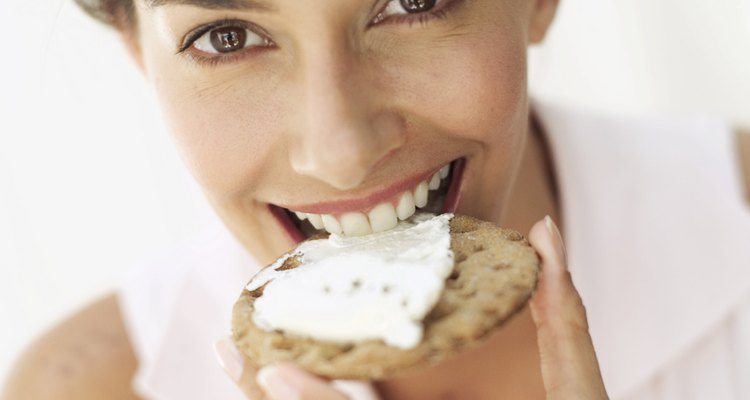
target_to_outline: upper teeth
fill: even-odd
[[[446,165],[427,180],[421,182],[414,188],[399,195],[395,204],[389,201],[378,204],[367,212],[348,212],[336,217],[329,214],[318,214],[298,212],[293,212],[301,221],[306,219],[317,229],[323,229],[333,234],[342,234],[348,236],[360,236],[375,232],[381,232],[394,228],[400,220],[404,220],[412,216],[418,208],[425,207],[428,202],[429,190],[435,190],[439,188],[441,180],[446,179],[450,171],[450,165]]]

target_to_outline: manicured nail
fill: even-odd
[[[283,375],[278,367],[272,365],[261,368],[256,375],[256,380],[259,386],[273,399],[293,399],[299,397],[299,393],[294,386],[285,380]]]
[[[545,215],[545,224],[548,231],[552,238],[555,245],[556,249],[562,258],[564,264],[566,264],[565,260],[567,259],[566,251],[562,237],[558,227],[557,226],[549,215]]]
[[[224,370],[234,382],[239,382],[241,378],[244,366],[244,359],[232,342],[229,338],[217,340],[214,344],[214,350],[219,363]]]

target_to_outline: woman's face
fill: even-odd
[[[505,0],[137,0],[139,58],[160,99],[168,123],[189,167],[223,220],[261,262],[268,262],[293,245],[303,225],[292,212],[311,213],[307,221],[321,219],[329,230],[342,230],[352,234],[388,229],[399,215],[403,218],[424,201],[425,185],[439,169],[452,164],[453,170],[438,190],[429,190],[430,207],[497,221],[512,187],[527,131],[526,45],[547,28],[541,4],[555,1]]]

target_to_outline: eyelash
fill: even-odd
[[[212,67],[222,64],[229,64],[260,51],[266,50],[273,47],[273,43],[265,32],[255,25],[244,21],[233,19],[224,19],[196,28],[186,35],[176,53],[183,55],[191,61],[202,66]],[[207,56],[191,50],[195,42],[204,35],[216,29],[226,28],[233,27],[245,29],[268,40],[269,46],[255,46],[219,55]],[[367,28],[385,25],[407,23],[410,28],[416,24],[424,26],[434,21],[446,18],[454,7],[465,0],[442,0],[436,9],[413,15],[403,15],[389,16],[376,24],[370,23]]]
[[[416,24],[423,26],[436,20],[444,19],[448,16],[450,11],[459,3],[464,0],[442,0],[439,5],[437,5],[435,9],[425,12],[412,15],[404,15],[390,16],[376,24],[370,23],[370,27],[381,25],[403,23],[407,23],[410,27]]]
[[[264,38],[269,36],[258,27],[244,21],[232,19],[225,19],[201,26],[193,30],[187,34],[182,43],[178,49],[177,54],[182,53],[191,48],[196,41],[204,35],[214,30],[224,28],[232,27],[237,28],[246,29]],[[233,54],[234,53],[226,53],[228,54]]]

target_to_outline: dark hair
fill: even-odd
[[[135,26],[135,11],[134,0],[74,0],[85,12],[97,20],[122,31],[125,31]]]

